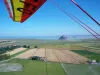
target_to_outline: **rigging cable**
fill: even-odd
[[[73,0],[70,0],[79,8],[88,16],[97,24],[100,26],[100,23],[97,21],[87,12],[79,5]]]
[[[74,16],[73,16],[63,9],[56,3],[52,0],[50,0],[55,6],[68,16],[81,26],[91,34],[93,35],[91,36],[93,36],[100,41],[100,39],[95,35],[87,29],[81,24],[77,21],[79,19],[76,20]],[[93,28],[88,28],[91,29]],[[82,21],[82,23],[83,23],[83,22]],[[85,23],[84,22],[84,24],[85,24]],[[89,26],[88,25],[88,27],[89,27]],[[93,31],[94,31],[94,30],[93,29]]]
[[[100,34],[98,33],[86,24],[80,20],[76,17],[69,13],[71,16],[77,20],[88,28],[92,31],[99,36],[100,36]]]

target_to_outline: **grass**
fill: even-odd
[[[95,65],[81,64],[77,64],[79,65],[73,64],[63,64],[64,67],[67,72],[68,75],[100,75],[100,65]],[[98,67],[99,67],[99,68],[98,69]]]
[[[66,75],[64,71],[60,65],[59,63],[47,63],[47,67],[46,65],[44,61],[35,61],[31,60],[19,59],[15,59],[11,60],[7,63],[18,63],[23,64],[21,65],[25,68],[24,69],[23,71],[15,72],[4,72],[6,73],[0,72],[0,75]],[[47,71],[46,69],[47,68]]]
[[[96,62],[100,61],[100,54],[92,52],[91,52],[84,50],[71,50],[74,52],[86,57],[90,59],[94,59],[98,61]]]
[[[63,69],[59,63],[54,63],[48,62],[47,65],[47,69],[48,75],[66,75],[66,74]]]
[[[15,72],[4,72],[6,73],[0,72],[0,75],[46,75],[46,73],[45,62],[41,61],[37,61],[27,60],[17,59],[13,59],[15,60],[10,61],[11,64],[11,62],[16,63],[16,62],[22,64],[24,68],[24,70],[23,71]]]
[[[72,50],[72,51],[82,55],[100,55],[100,54],[94,53],[95,52],[90,52],[86,50]]]

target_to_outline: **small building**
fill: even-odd
[[[95,61],[97,60],[92,60],[91,64],[99,64]]]
[[[88,60],[88,63],[91,64],[99,64],[95,61],[97,60]]]

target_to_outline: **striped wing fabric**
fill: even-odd
[[[4,0],[5,3],[11,18],[15,21],[18,22],[24,22],[26,20],[38,10],[46,1],[47,0]]]

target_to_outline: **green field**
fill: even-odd
[[[0,71],[0,75],[34,75],[32,74],[37,75],[42,75],[40,74],[45,75],[46,75],[46,72],[45,63],[41,61],[37,61],[25,60],[21,60],[15,59],[9,62],[9,63],[13,62],[14,63],[19,63],[23,65],[24,69],[23,71],[19,72],[8,72],[2,73],[4,72],[1,73]]]
[[[95,65],[81,64],[76,65],[74,64],[63,64],[64,68],[66,71],[68,75],[100,75],[100,65]]]
[[[98,61],[100,61],[100,54],[92,52],[91,52],[84,50],[71,50],[74,52],[86,57],[90,59],[94,59]]]
[[[0,75],[66,75],[64,71],[60,65],[59,63],[47,63],[47,66],[46,63],[43,61],[36,61],[30,60],[18,59],[14,59],[8,62],[9,63],[19,63],[23,65],[24,69],[23,71],[17,72],[4,72],[6,73],[0,72]]]
[[[47,72],[48,74],[46,75],[66,75],[66,74],[63,69],[59,63],[54,63],[48,62],[47,65]]]

